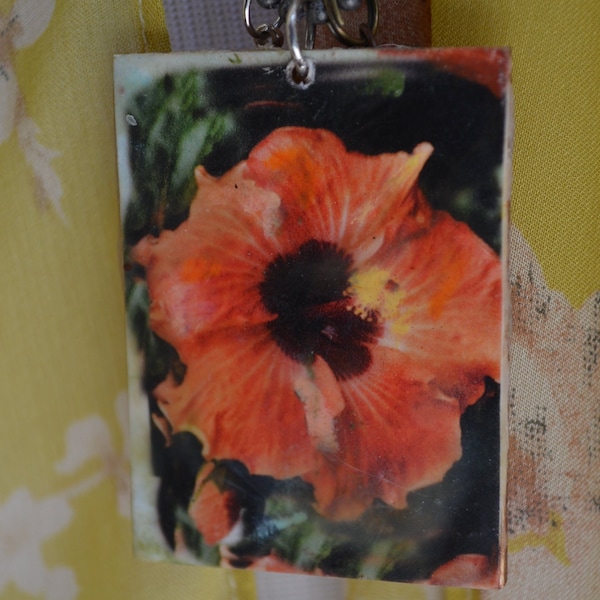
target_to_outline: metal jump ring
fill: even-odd
[[[252,0],[244,0],[243,8],[245,28],[252,37],[260,44],[265,44],[270,37],[274,46],[281,46],[283,42],[283,38],[278,30],[281,26],[283,19],[279,18],[272,24],[263,24],[255,28],[252,23],[251,16],[251,8]]]
[[[324,0],[325,7],[328,17],[328,24],[333,34],[341,41],[349,46],[362,46],[371,44],[371,40],[361,32],[361,37],[355,37],[349,34],[344,27],[344,21],[336,0]],[[367,0],[368,20],[366,26],[372,37],[377,28],[379,15],[378,0]]]
[[[283,46],[284,38],[280,30],[273,25],[262,24],[255,29],[260,36],[261,37],[254,40],[258,46],[264,46],[271,43],[272,47],[276,47],[279,48]]]

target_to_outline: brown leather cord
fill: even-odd
[[[425,47],[431,45],[431,0],[379,0],[379,24],[374,36],[377,45],[394,44]],[[317,28],[315,43],[315,48],[324,48],[344,46],[325,25]],[[365,20],[365,9],[355,11],[347,11],[344,15],[348,30],[356,37],[360,37],[360,26]]]

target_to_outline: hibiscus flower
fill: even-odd
[[[347,151],[342,142],[327,130],[284,128],[274,131],[251,151],[248,157],[220,178],[213,178],[200,166],[195,171],[198,188],[188,219],[175,230],[143,238],[133,250],[133,258],[145,267],[150,299],[150,324],[155,333],[172,345],[187,368],[182,381],[170,376],[153,391],[174,432],[191,431],[201,440],[206,460],[233,459],[243,462],[251,473],[282,479],[298,476],[313,485],[316,510],[334,519],[356,518],[377,498],[397,508],[405,507],[408,492],[440,481],[461,454],[460,414],[483,395],[486,376],[499,380],[501,344],[501,266],[497,255],[464,224],[429,206],[416,181],[433,148],[421,142],[412,152],[369,156]]]

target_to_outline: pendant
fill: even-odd
[[[501,49],[406,49],[307,51],[291,63],[287,51],[121,56],[115,62],[116,115],[124,240],[129,356],[135,540],[139,555],[207,565],[482,588],[501,587],[505,578],[505,502],[507,355],[506,222],[509,189],[511,113],[508,52]]]

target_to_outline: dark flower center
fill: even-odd
[[[371,355],[367,344],[374,341],[378,328],[374,314],[365,319],[350,310],[349,298],[343,293],[349,288],[349,281],[352,271],[352,259],[332,243],[311,240],[301,245],[296,252],[285,255],[279,255],[267,266],[264,279],[260,285],[261,298],[267,310],[278,317],[268,324],[273,338],[283,352],[295,360],[310,366],[317,355],[321,356],[329,365],[338,380],[343,380],[363,373],[371,364]]]

